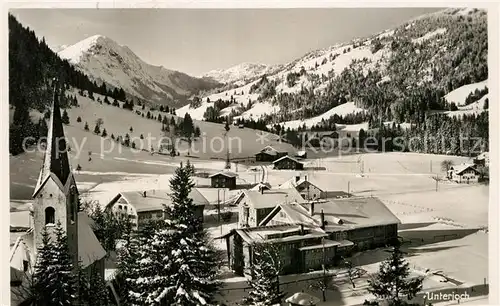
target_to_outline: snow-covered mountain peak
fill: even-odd
[[[112,39],[102,35],[94,35],[72,45],[57,53],[61,58],[66,59],[97,82],[102,82],[117,88],[122,88],[126,92],[136,97],[158,103],[173,102],[178,101],[179,103],[200,90],[210,89],[218,85],[214,82],[194,78],[182,73],[146,63],[135,54],[129,47],[119,44]]]
[[[274,66],[270,66],[265,64],[248,62],[244,62],[226,69],[218,69],[207,72],[201,77],[212,79],[222,83],[231,83],[239,81],[248,80],[253,79],[267,73],[274,71]]]

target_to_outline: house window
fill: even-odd
[[[28,261],[27,260],[23,260],[23,271],[26,272],[28,271],[29,265]]]
[[[55,224],[55,209],[52,207],[47,207],[45,210],[45,224]]]

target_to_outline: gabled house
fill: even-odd
[[[271,185],[268,183],[262,182],[260,182],[258,183],[249,190],[256,191],[261,191],[262,189],[265,190],[269,190],[271,189]]]
[[[464,164],[458,165],[451,166],[447,174],[447,178],[458,183],[477,183],[479,179],[480,173],[475,167],[475,165],[469,164]]]
[[[296,159],[292,157],[288,156],[284,156],[282,157],[277,159],[273,161],[274,169],[281,169],[298,170],[302,170],[304,169],[304,165]]]
[[[231,190],[236,188],[236,179],[238,175],[235,173],[228,171],[223,171],[210,175],[209,177],[211,180],[211,187],[214,188],[227,188]]]
[[[273,210],[275,206],[281,203],[290,203],[294,202],[298,203],[302,203],[305,201],[295,188],[275,190],[272,189],[266,190],[262,188],[259,190],[244,190],[235,201],[235,203],[238,207],[238,223],[239,227],[250,227],[257,226],[267,215],[267,214]]]
[[[298,224],[285,224],[282,225],[245,228],[232,230],[227,234],[218,238],[226,240],[229,266],[237,275],[251,276],[252,274],[254,251],[255,244],[269,243],[278,248],[280,252],[280,259],[282,266],[281,274],[301,273],[319,269],[324,262],[329,266],[333,265],[333,260],[335,257],[335,247],[340,244],[326,239],[328,235],[318,227],[310,227],[306,225]],[[327,256],[323,262],[323,248]]]
[[[158,220],[167,218],[164,212],[164,205],[168,206],[172,205],[172,200],[170,196],[170,190],[149,190],[145,191],[134,191],[120,192],[106,205],[106,209],[112,210],[116,214],[128,216],[136,229],[144,223],[150,220]],[[205,206],[209,204],[208,200],[196,188],[192,188],[189,197],[193,199],[193,203],[196,207],[196,214],[200,221],[203,221],[203,214]]]
[[[480,154],[473,160],[473,161],[475,165],[480,166],[489,166],[489,152],[484,152]]]
[[[294,188],[301,194],[304,199],[309,200],[315,200],[326,197],[327,193],[312,182],[310,178],[309,180],[306,174],[304,177],[299,175],[292,178],[278,186],[278,189],[289,189]]]
[[[256,244],[271,244],[278,249],[283,267],[282,274],[301,273],[322,269],[323,265],[327,267],[337,265],[343,257],[348,256],[355,250],[359,251],[393,243],[397,238],[397,228],[400,221],[378,198],[350,198],[325,201],[315,201],[299,203],[293,202],[278,204],[257,226],[235,229],[218,238],[226,240],[228,258],[230,267],[239,275],[252,275],[254,248]]]
[[[385,205],[382,201],[374,197],[369,197],[365,198],[356,198],[336,199],[313,201],[300,205],[293,204],[287,205],[278,205],[258,226],[269,226],[283,224],[299,223],[318,226],[328,233],[330,239],[338,241],[348,240],[353,243],[358,250],[362,250],[387,245],[397,239],[397,228],[400,221]]]
[[[266,146],[259,152],[255,154],[256,161],[267,161],[271,162],[281,157],[288,155],[288,152],[280,149],[278,149],[272,146]]]

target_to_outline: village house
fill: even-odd
[[[296,159],[292,157],[288,156],[283,156],[283,157],[276,159],[278,160],[273,161],[274,169],[281,169],[298,170],[302,170],[304,169],[303,164]]]
[[[479,154],[473,161],[476,166],[484,166],[488,167],[489,165],[489,152],[484,152],[480,154]]]
[[[469,164],[464,164],[458,165],[451,166],[447,174],[447,178],[458,183],[477,183],[479,178],[480,173],[475,167],[475,165]]]
[[[357,250],[363,250],[386,245],[397,238],[397,228],[400,221],[386,206],[382,201],[374,197],[368,197],[364,198],[343,198],[312,201],[307,202],[301,205],[278,205],[258,226],[294,223],[316,224],[327,232],[332,240],[348,240],[353,242]]]
[[[306,175],[303,176],[297,175],[282,184],[278,186],[278,189],[286,189],[295,188],[301,195],[304,199],[309,200],[314,200],[326,197],[327,193],[311,182]]]
[[[390,244],[397,240],[397,231],[399,220],[379,199],[370,197],[313,201],[300,204],[295,203],[279,204],[260,222],[258,226],[235,229],[220,238],[226,239],[230,267],[240,276],[251,272],[252,260],[252,249],[255,243],[270,243],[279,250],[284,267],[281,274],[300,273],[321,269],[322,265],[330,266],[338,264],[342,257],[349,257],[353,251],[360,251]]]
[[[227,188],[231,190],[236,188],[236,179],[238,175],[235,173],[228,171],[222,171],[217,173],[216,173],[209,176],[211,180],[211,187],[214,188]]]
[[[281,150],[271,146],[267,146],[264,148],[259,152],[255,154],[255,157],[256,161],[261,162],[272,162],[284,156],[288,155],[288,152]]]
[[[293,202],[302,203],[305,201],[295,188],[275,190],[262,188],[259,190],[244,190],[235,201],[235,205],[239,206],[238,213],[238,223],[239,227],[248,227],[257,226],[275,207],[278,203],[289,203]]]
[[[258,191],[265,190],[269,190],[271,189],[271,185],[268,183],[262,182],[260,182],[258,183],[250,189],[248,190]]]
[[[134,191],[120,192],[106,205],[106,209],[110,209],[116,214],[124,215],[129,217],[133,225],[133,228],[136,229],[149,220],[159,220],[167,218],[164,212],[164,205],[168,206],[172,206],[172,200],[169,194],[170,190],[149,190],[145,191]],[[203,214],[205,206],[209,204],[208,200],[196,188],[192,188],[189,197],[193,199],[193,203],[196,207],[195,214],[203,222]]]
[[[18,237],[11,250],[10,255],[11,285],[11,305],[20,305],[29,303],[29,295],[30,277],[34,271],[38,250],[42,244],[42,234],[45,228],[52,237],[56,225],[59,221],[66,233],[69,252],[75,268],[80,263],[84,270],[89,276],[93,273],[98,273],[104,281],[105,261],[106,252],[96,237],[91,227],[92,221],[85,212],[78,211],[79,194],[69,161],[58,99],[57,90],[55,89],[48,132],[47,143],[43,164],[34,190],[31,211],[30,230]]]
[[[328,180],[317,179],[314,175],[300,174],[296,175],[278,186],[277,189],[286,189],[295,188],[302,195],[304,199],[309,200],[314,200],[330,198],[343,198],[351,196],[346,192],[338,190],[331,190],[332,186]]]
[[[305,159],[307,158],[307,152],[304,150],[300,150],[302,151],[298,151],[295,155],[295,157]]]
[[[238,229],[234,229],[220,238],[226,239],[227,250],[227,254],[229,261],[229,266],[237,276],[251,275],[253,248],[256,243],[271,243],[279,249],[280,256],[280,260],[283,266],[281,274],[289,274],[300,273],[319,269],[323,263],[323,246],[327,255],[325,260],[328,266],[334,265],[332,260],[335,256],[335,249],[340,243],[331,241],[326,239],[329,235],[319,228],[314,226],[312,227],[299,224],[286,224],[282,225],[255,227]]]

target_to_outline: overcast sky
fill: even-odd
[[[213,69],[224,69],[243,62],[249,62],[269,64],[283,64],[300,57],[309,51],[325,47],[354,38],[370,35],[398,25],[417,16],[439,10],[436,8],[324,8],[320,9],[204,9],[29,9],[19,9],[11,11],[23,25],[28,26],[40,37],[44,36],[50,47],[73,44],[87,37],[99,34],[104,35],[123,45],[127,46],[146,62],[197,76]]]

